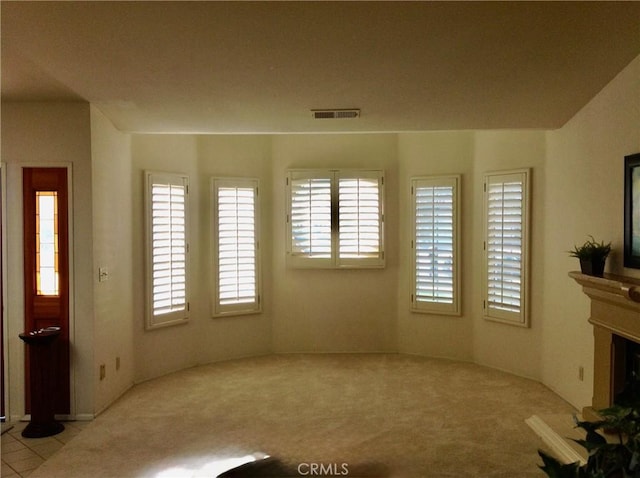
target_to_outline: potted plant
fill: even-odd
[[[565,464],[553,457],[540,450],[538,452],[544,463],[540,467],[549,478],[640,478],[640,410],[636,407],[630,407],[615,405],[599,412],[604,419],[597,422],[588,422],[576,421],[578,427],[586,431],[586,439],[574,440],[588,451],[587,463],[582,466],[578,463]]]
[[[581,273],[599,277],[603,276],[606,259],[611,251],[611,243],[598,242],[591,236],[589,236],[590,239],[580,246],[575,245],[573,250],[569,251],[570,256],[580,259]]]

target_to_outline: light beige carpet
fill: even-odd
[[[197,367],[137,385],[32,474],[31,478],[148,477],[158,478],[215,477],[228,461],[259,451],[276,457],[301,476],[311,476],[312,463],[339,476],[355,476],[359,474],[400,477],[542,477],[537,450],[543,444],[523,421],[533,414],[572,414],[573,408],[541,384],[474,364],[393,354],[340,355],[278,355],[233,361]]]

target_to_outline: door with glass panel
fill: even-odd
[[[25,330],[35,330],[52,326],[61,326],[61,334],[54,343],[53,380],[56,385],[53,398],[55,414],[70,414],[69,343],[69,275],[68,172],[66,168],[23,168],[24,254],[25,306]],[[30,412],[30,398],[28,354],[26,354],[25,382],[26,412]]]

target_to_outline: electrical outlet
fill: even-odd
[[[116,371],[118,371],[120,368],[120,357],[116,357],[115,364]]]
[[[578,371],[578,377],[579,381],[583,381],[584,379],[584,368],[583,366],[579,366]]]
[[[110,280],[109,279],[109,272],[107,268],[105,267],[99,267],[99,282],[102,282]]]
[[[101,364],[100,367],[100,380],[102,380],[106,378],[106,368],[105,364]]]

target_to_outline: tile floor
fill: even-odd
[[[1,436],[0,452],[2,464],[0,475],[3,478],[15,478],[28,476],[47,459],[60,449],[83,429],[89,422],[64,422],[65,430],[54,436],[42,438],[24,438],[20,434],[28,422],[13,423],[13,428]]]

